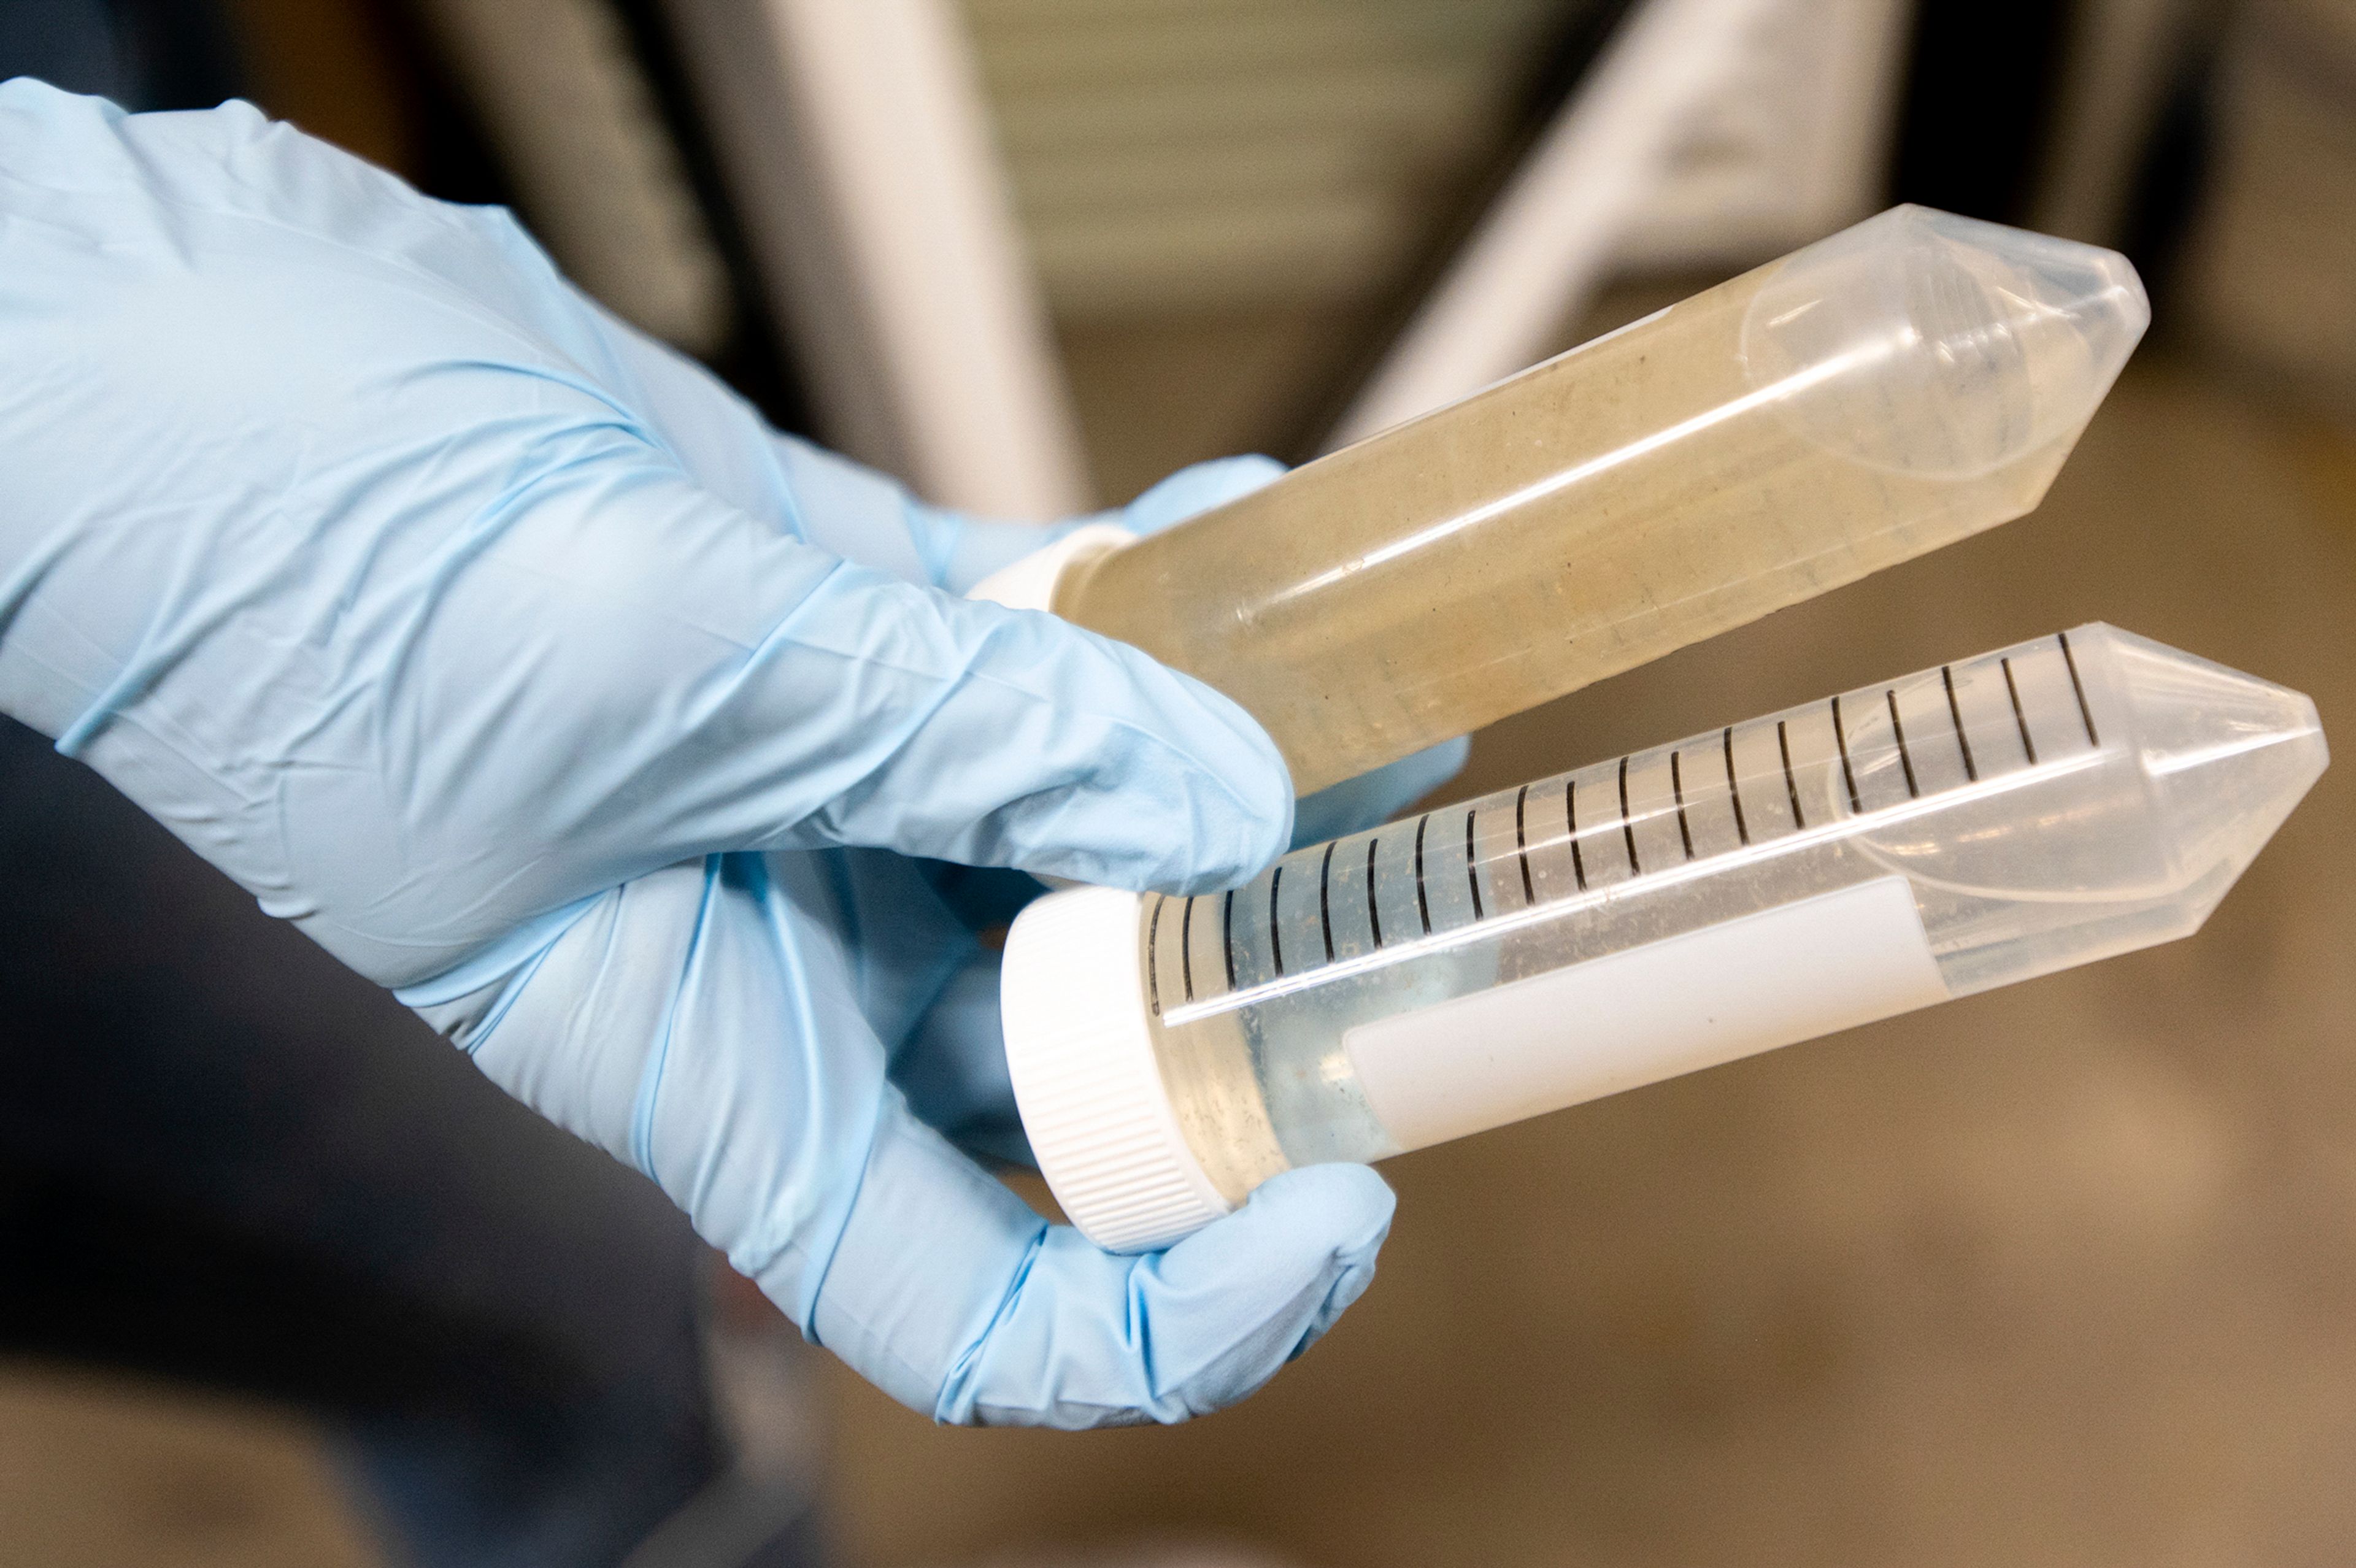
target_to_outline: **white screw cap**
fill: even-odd
[[[1053,543],[1023,557],[984,578],[966,592],[966,598],[992,602],[1011,608],[1050,611],[1057,581],[1067,566],[1134,542],[1136,536],[1127,528],[1109,523],[1091,523],[1079,528]]]
[[[1001,1012],[1007,1060],[1020,1113],[1040,1168],[1068,1217],[1092,1242],[1110,1252],[1143,1252],[1165,1246],[1232,1211],[1189,1148],[1170,1104],[1154,1054],[1140,963],[1139,926],[1141,894],[1089,886],[1052,893],[1025,908],[1010,930],[1001,967]]]

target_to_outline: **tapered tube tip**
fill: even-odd
[[[2133,743],[2150,786],[2182,886],[2203,915],[2246,869],[2327,767],[2329,755],[2316,707],[2302,694],[2139,636],[2106,627],[2107,656],[2131,720]]]
[[[2115,251],[1915,206],[1901,206],[1794,254],[1771,273],[1748,310],[1742,335],[1743,366],[1755,395],[1775,401],[1811,439],[1860,463],[1920,477],[1964,480],[1988,475],[2076,440],[2149,325],[2149,303],[2130,262]]]

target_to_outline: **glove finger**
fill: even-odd
[[[754,407],[705,368],[582,298],[583,315],[593,320],[618,369],[629,378],[633,407],[700,485],[750,515],[818,548],[900,579],[962,595],[988,576],[1091,522],[1114,522],[1141,534],[1154,532],[1258,487],[1286,471],[1281,464],[1260,455],[1215,459],[1177,471],[1123,507],[1055,524],[988,518],[926,503],[889,475],[767,426]]]
[[[907,581],[961,594],[992,570],[1045,545],[1076,526],[984,520],[921,502],[897,479],[771,427],[751,403],[702,365],[618,318],[567,283],[562,287],[608,362],[607,372],[624,389],[632,411],[668,448],[699,485],[781,533]]]
[[[1244,454],[1199,462],[1168,475],[1135,497],[1111,519],[1142,536],[1155,533],[1267,485],[1287,471],[1283,464],[1264,455]]]
[[[715,852],[862,846],[1130,888],[1202,891],[1237,882],[1280,852],[1290,830],[1290,788],[1279,753],[1250,717],[1222,695],[1131,648],[1056,620],[902,583],[791,540],[703,492],[638,444],[616,434],[523,489],[444,573],[429,603],[376,606],[331,690],[239,737],[247,754],[276,760],[254,784],[314,904],[305,928],[356,968],[397,986],[434,975],[531,918],[666,865]],[[199,846],[252,886],[287,880],[275,865],[240,866],[241,835],[197,824]],[[143,801],[168,819],[220,813],[207,795],[178,812],[170,801]],[[219,720],[175,712],[197,734]]]
[[[1002,933],[1023,910],[1044,893],[1040,882],[1026,873],[1001,869],[968,867],[942,861],[916,862],[937,901],[970,931],[978,933],[993,930]]]
[[[1394,1207],[1388,1189],[1371,1170],[1345,1165],[1303,1168],[1266,1183],[1244,1208],[1162,1253],[1131,1256],[1105,1253],[1068,1227],[1051,1227],[894,1103],[880,1125],[853,1210],[835,1247],[809,1324],[814,1338],[901,1401],[946,1423],[1079,1427],[1188,1419],[1245,1397],[1323,1332],[1369,1282]]]
[[[1086,525],[1110,522],[1141,536],[1154,533],[1256,489],[1286,472],[1282,464],[1270,458],[1250,455],[1207,461],[1182,469],[1154,485],[1126,506],[1053,526],[993,521],[917,506],[912,529],[932,533],[939,569],[930,581],[950,592],[963,594],[991,574]]]
[[[767,441],[785,490],[779,505],[798,538],[847,558],[960,596],[998,568],[1050,544],[1081,524],[1050,524],[983,518],[919,501],[896,479],[796,438],[769,432]]]
[[[961,1148],[1008,1164],[1028,1168],[1035,1166],[1015,1100],[1005,1055],[1000,1013],[999,954],[984,951],[974,955],[950,976],[922,1018],[891,1054],[887,1073],[904,1093],[911,1113]]]
[[[966,602],[844,571],[816,588],[766,690],[747,694],[774,716],[768,745],[777,748],[791,832],[759,848],[865,845],[970,865],[1007,867],[1115,886],[1206,890],[1239,880],[1277,854],[1290,836],[1290,796],[1281,759],[1264,731],[1232,700],[1131,648],[1042,614]]]
[[[1388,1233],[1396,1201],[1387,1183],[1365,1166],[1325,1165],[1287,1172],[1260,1186],[1241,1209],[1160,1253],[1133,1256],[1106,1253],[1069,1227],[1055,1227],[997,1321],[942,1392],[937,1418],[969,1424],[1087,1426],[1151,1420],[1168,1424],[1220,1410],[1247,1397],[1323,1336],[1373,1281],[1377,1252]]]
[[[1470,752],[1470,739],[1460,736],[1301,798],[1296,805],[1292,845],[1293,848],[1379,826],[1404,815],[1408,807],[1456,776],[1462,770]]]

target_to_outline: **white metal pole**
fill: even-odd
[[[1654,185],[1696,106],[1728,76],[1751,30],[1778,0],[1644,0],[1617,35],[1340,421],[1326,445],[1336,448],[1463,397],[1534,362],[1602,279],[1622,235]]]
[[[725,169],[773,300],[790,326],[828,437],[854,455],[897,472],[930,500],[998,517],[1051,518],[1085,509],[1090,499],[1076,424],[1035,275],[1023,247],[968,37],[954,5],[937,0],[671,0],[691,64],[711,103]]]

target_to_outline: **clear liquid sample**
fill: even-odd
[[[2328,756],[2312,704],[2298,694],[2099,624],[1703,734],[1290,854],[1233,893],[1141,900],[1134,938],[1160,1078],[1188,1149],[1228,1204],[1283,1168],[1323,1161],[1365,1161],[1817,1033],[2179,937],[2194,931],[2322,770]]]
[[[1067,566],[1052,599],[1055,612],[1208,681],[1250,710],[1276,739],[1305,794],[2023,514],[2039,501],[2147,324],[2147,304],[2131,266],[2116,253],[1917,208],[1899,208],[1467,399],[1338,453],[1171,531]]]

